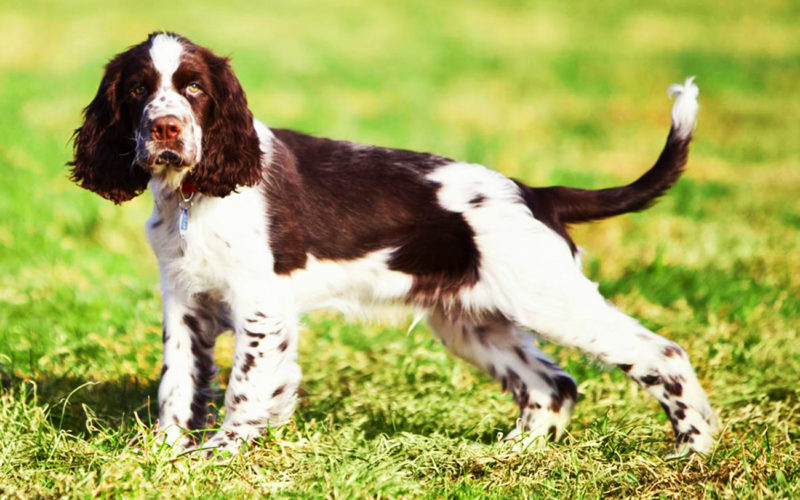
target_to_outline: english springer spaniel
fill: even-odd
[[[222,331],[234,330],[235,342],[232,370],[226,392],[224,420],[202,449],[233,449],[291,418],[301,377],[297,356],[299,314],[316,308],[382,302],[409,304],[427,309],[430,327],[452,353],[486,371],[512,394],[521,414],[507,437],[520,446],[562,436],[578,392],[573,378],[535,348],[532,334],[582,350],[621,370],[660,402],[675,429],[676,453],[708,452],[713,445],[714,416],[685,351],[610,305],[583,274],[567,225],[644,209],[673,185],[683,170],[696,117],[698,90],[691,78],[668,89],[676,98],[667,142],[654,166],[630,185],[598,190],[563,187],[531,187],[481,166],[434,155],[314,137],[290,130],[269,128],[252,117],[243,91],[227,60],[174,33],[156,33],[113,58],[107,65],[96,96],[84,110],[85,121],[75,134],[71,178],[83,187],[119,204],[150,188],[156,203],[145,230],[159,264],[163,297],[163,365],[159,392],[159,440],[182,449],[196,443],[191,432],[207,426],[215,340]]]

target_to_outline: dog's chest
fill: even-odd
[[[266,204],[260,192],[254,188],[246,188],[225,198],[198,197],[190,203],[179,202],[174,196],[158,199],[153,214],[147,224],[148,239],[161,267],[162,277],[179,284],[191,292],[204,292],[215,291],[225,294],[241,282],[263,275],[272,268],[272,256],[269,250],[266,222]]]

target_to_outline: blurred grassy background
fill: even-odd
[[[150,495],[155,486],[179,496],[288,494],[334,496],[748,496],[797,494],[800,428],[800,251],[800,84],[800,3],[789,1],[676,1],[658,5],[630,0],[595,2],[469,0],[460,2],[274,1],[100,3],[5,0],[0,6],[0,253],[0,492],[12,495]],[[546,347],[580,381],[581,400],[566,441],[522,457],[499,450],[493,436],[510,425],[514,404],[484,376],[447,356],[423,327],[354,326],[333,315],[312,316],[301,346],[305,396],[294,421],[268,443],[224,465],[184,465],[136,452],[131,440],[148,439],[160,366],[160,304],[156,266],[141,229],[152,204],[148,193],[120,209],[69,183],[64,163],[71,158],[70,136],[98,85],[104,63],[116,53],[158,29],[173,30],[231,57],[255,115],[266,123],[332,137],[433,152],[486,165],[532,184],[562,183],[598,188],[632,180],[655,160],[670,124],[666,85],[695,74],[701,90],[701,115],[687,174],[661,203],[647,212],[577,228],[575,238],[587,251],[587,270],[613,302],[688,349],[726,427],[712,458],[663,463],[669,428],[653,403],[615,372],[608,372],[574,352]],[[223,374],[230,361],[220,356]]]

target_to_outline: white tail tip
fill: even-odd
[[[668,94],[669,98],[676,97],[672,110],[672,126],[676,133],[681,138],[686,138],[694,130],[699,107],[697,99],[699,93],[699,89],[694,83],[694,76],[686,79],[683,84],[673,84],[668,87]]]

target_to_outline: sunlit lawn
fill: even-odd
[[[800,3],[776,0],[719,2],[684,0],[649,6],[641,2],[363,1],[195,2],[188,5],[150,1],[123,4],[11,0],[0,4],[0,435],[0,496],[208,496],[457,497],[797,496],[800,492],[800,236]],[[410,317],[363,326],[330,313],[308,317],[301,344],[302,400],[293,421],[241,455],[225,461],[198,462],[155,455],[149,449],[160,365],[160,303],[157,270],[141,229],[152,204],[149,193],[120,208],[70,184],[63,164],[71,158],[70,135],[97,87],[105,60],[157,29],[175,30],[232,58],[255,115],[266,123],[333,137],[434,152],[487,165],[532,184],[562,183],[599,188],[632,180],[656,159],[670,122],[666,85],[694,74],[701,89],[701,115],[687,174],[663,201],[649,211],[575,229],[588,273],[614,303],[687,348],[725,426],[713,455],[665,462],[671,432],[657,405],[621,376],[570,350],[544,346],[579,382],[580,400],[566,439],[538,451],[515,455],[495,441],[513,423],[514,403],[489,378],[446,354],[424,325],[410,328]],[[221,340],[218,359],[223,376],[230,370],[231,337]]]

